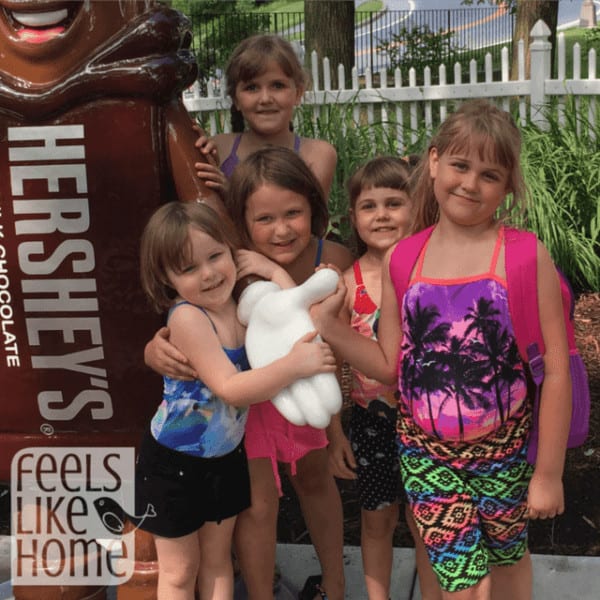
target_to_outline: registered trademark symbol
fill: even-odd
[[[40,431],[45,435],[49,436],[54,434],[54,428],[51,424],[47,423],[43,423],[40,427]]]

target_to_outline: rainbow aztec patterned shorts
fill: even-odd
[[[532,469],[526,460],[530,415],[526,414],[506,423],[492,434],[474,442],[446,442],[431,438],[413,423],[409,415],[405,413],[399,417],[398,428],[401,473],[409,503],[435,573],[442,588],[451,592],[463,590],[476,584],[489,573],[490,565],[513,565],[522,558],[527,549],[528,520],[525,516],[527,491]]]

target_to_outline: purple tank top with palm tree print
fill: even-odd
[[[412,416],[415,423],[428,435],[447,441],[469,441],[479,439],[496,430],[510,419],[521,418],[528,408],[526,400],[527,389],[524,369],[518,351],[509,312],[506,285],[495,273],[498,255],[502,245],[502,230],[499,235],[489,271],[479,276],[462,279],[442,280],[423,277],[421,273],[426,245],[419,257],[414,275],[403,299],[402,322],[403,333],[399,382],[401,400]]]

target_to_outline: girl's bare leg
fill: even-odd
[[[270,459],[249,459],[249,466],[251,489],[251,506],[238,516],[234,534],[235,549],[240,568],[247,590],[249,600],[263,600],[273,597],[273,580],[275,565],[276,533],[278,506],[279,507],[278,493]]]
[[[369,600],[388,600],[390,596],[390,586],[393,557],[393,535],[398,520],[399,508],[396,503],[379,510],[361,510],[361,551],[365,582]]]
[[[416,526],[410,507],[406,504],[405,513],[406,520],[415,544],[415,555],[417,572],[422,600],[442,600],[442,591],[440,587],[436,576],[431,566],[424,544]]]
[[[200,549],[200,562],[198,588],[201,600],[230,600],[233,596],[233,569],[231,557],[232,540],[236,517],[223,520],[220,524],[213,522],[205,523],[198,533]]]
[[[298,497],[304,518],[322,568],[322,586],[330,600],[344,600],[343,538],[343,517],[342,504],[337,485],[329,469],[327,448],[312,451],[297,462],[297,474],[290,479]]]
[[[443,600],[491,600],[491,576],[487,575],[474,586],[455,592],[442,591],[442,596]],[[511,597],[504,595],[503,598],[507,599]]]
[[[166,538],[155,535],[154,538],[158,561],[159,571],[157,591],[157,600],[193,600],[194,592],[200,561],[200,549],[198,532],[193,533],[179,538]]]
[[[510,598],[510,600],[531,600],[532,597],[533,581],[531,556],[528,550],[518,563],[508,566],[493,566],[491,570],[492,594],[492,600],[502,600],[505,598]]]

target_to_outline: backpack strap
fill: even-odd
[[[528,369],[535,388],[533,395],[532,420],[527,456],[528,463],[535,465],[539,435],[539,421],[540,393],[544,375],[544,366],[543,355],[545,351],[539,317],[537,278],[537,239],[534,233],[505,227],[505,262],[509,310],[519,352]]]
[[[539,312],[537,278],[537,239],[534,233],[505,227],[505,261],[509,310],[519,352],[524,362],[528,364],[531,375],[537,387],[542,384],[544,374],[544,368],[543,357],[545,350],[539,317]]]
[[[403,298],[407,289],[411,274],[418,258],[426,242],[429,238],[435,226],[431,226],[415,234],[400,240],[393,251],[390,260],[390,274],[395,289],[399,311],[402,311]]]

